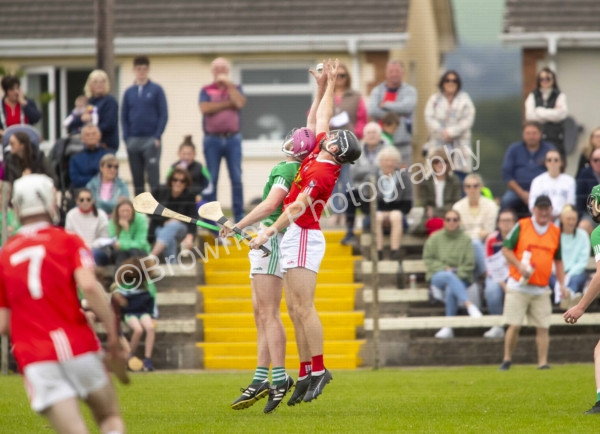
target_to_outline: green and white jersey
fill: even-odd
[[[600,225],[593,230],[593,231],[591,235],[591,244],[593,251],[594,257],[596,262],[600,262]]]
[[[288,193],[298,170],[300,166],[300,162],[294,161],[284,161],[279,163],[272,169],[267,182],[263,190],[262,200],[264,201],[270,192],[272,188],[281,188],[287,193]],[[282,213],[282,204],[280,204],[278,208],[269,216],[262,220],[262,222],[265,226],[269,226],[277,220]]]

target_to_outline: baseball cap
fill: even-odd
[[[541,195],[536,198],[536,199],[534,203],[534,207],[551,207],[552,203],[550,199],[547,195]]]

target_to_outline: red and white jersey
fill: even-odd
[[[306,209],[304,213],[296,219],[295,223],[302,228],[309,229],[320,229],[319,220],[323,209],[330,197],[335,186],[341,170],[341,166],[333,161],[319,159],[318,155],[320,151],[320,144],[327,133],[323,132],[316,137],[316,146],[312,153],[307,156],[303,161],[301,166],[297,173],[290,190],[284,201],[284,209],[290,204],[294,202],[300,193],[304,193],[310,196],[313,200],[312,206]]]
[[[21,227],[18,233],[5,244],[0,252],[0,308],[8,308],[10,312],[10,328],[11,338],[14,345],[14,355],[21,370],[30,363],[45,361],[64,361],[87,352],[98,351],[100,347],[94,332],[89,326],[80,308],[74,276],[74,271],[80,267],[93,268],[94,262],[91,253],[79,237],[46,223],[36,223]]]

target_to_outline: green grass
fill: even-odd
[[[123,416],[130,433],[222,433],[227,432],[266,433],[270,432],[321,433],[423,432],[432,433],[485,433],[494,432],[527,433],[591,433],[598,432],[599,417],[582,415],[596,401],[592,364],[576,365],[556,365],[547,371],[537,371],[534,366],[514,366],[509,372],[499,372],[496,366],[480,367],[367,370],[333,372],[334,379],[317,401],[289,408],[284,404],[271,415],[263,415],[264,399],[246,410],[234,411],[228,406],[238,395],[239,387],[247,385],[251,373],[212,373],[202,372],[190,374],[157,373],[133,375],[132,386],[117,388]],[[0,433],[30,433],[49,432],[44,420],[29,409],[21,378],[13,375],[0,378]]]

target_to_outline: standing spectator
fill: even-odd
[[[431,96],[427,102],[425,109],[425,119],[429,134],[429,140],[426,146],[427,152],[431,152],[435,149],[447,147],[451,152],[453,163],[453,171],[462,181],[472,168],[472,157],[471,130],[475,117],[475,108],[468,94],[461,90],[462,82],[458,73],[452,69],[443,74],[438,85],[439,91]]]
[[[552,223],[552,203],[549,197],[542,195],[537,198],[534,204],[532,217],[524,218],[519,221],[504,241],[502,251],[509,264],[509,278],[507,282],[504,307],[504,323],[509,325],[506,331],[504,347],[504,355],[500,370],[509,370],[523,320],[527,317],[527,324],[536,328],[536,340],[538,360],[538,369],[549,369],[548,361],[549,335],[552,307],[548,286],[554,262],[557,277],[561,290],[561,294],[565,295],[567,290],[564,286],[564,268],[561,258],[560,229]]]
[[[167,174],[167,178],[173,169],[177,167],[188,171],[192,179],[192,183],[189,190],[194,194],[197,205],[202,199],[203,195],[210,194],[214,188],[208,171],[206,167],[196,160],[196,148],[192,140],[192,135],[187,135],[179,147],[178,154],[179,159],[177,162],[173,163]]]
[[[43,152],[33,145],[28,134],[24,132],[17,131],[11,135],[9,141],[10,149],[10,153],[5,156],[3,179],[11,183],[20,177],[34,173],[38,173],[45,174],[56,181],[55,173],[50,162]]]
[[[151,222],[149,230],[149,234],[152,240],[156,240],[151,251],[152,255],[158,256],[164,253],[166,263],[174,263],[177,255],[177,249],[180,243],[183,249],[191,250],[196,232],[196,226],[183,223],[174,219],[167,220],[159,216],[151,216]],[[187,171],[180,168],[175,168],[168,177],[166,186],[155,189],[152,193],[159,203],[167,208],[184,215],[191,216],[196,213],[194,195],[190,192],[191,178]]]
[[[550,279],[550,286],[555,292],[555,302],[560,302],[560,308],[567,309],[577,303],[581,297],[587,277],[585,268],[586,269],[590,256],[591,248],[589,236],[585,230],[577,227],[578,217],[577,212],[573,206],[566,205],[560,215],[561,243],[561,253],[563,260],[565,276],[564,282],[567,289],[567,297],[562,298],[558,287],[556,285],[556,275],[554,272]]]
[[[574,325],[600,293],[600,257],[595,253],[600,252],[600,229],[596,228],[593,232],[591,238],[591,242],[592,248],[595,254],[596,267],[596,271],[587,290],[577,305],[569,309],[564,315],[565,322]],[[596,414],[600,413],[600,341],[595,345],[594,354],[594,367],[596,391],[596,401],[593,407],[584,414]],[[600,223],[600,186],[598,185],[591,190],[588,201],[589,206],[588,211],[591,219],[596,223]]]
[[[20,81],[17,76],[8,75],[3,77],[1,84],[4,94],[2,101],[2,106],[0,110],[0,135],[2,135],[5,129],[13,125],[24,124],[35,125],[41,118],[41,114],[38,110],[34,101],[25,97],[20,86]]]
[[[473,281],[475,263],[471,239],[460,228],[460,216],[456,210],[448,210],[444,217],[444,226],[442,230],[437,231],[426,240],[422,256],[426,266],[426,278],[433,288],[444,292],[446,316],[456,316],[459,306],[464,305],[469,315],[473,317],[482,317],[481,312],[475,304],[468,300],[467,288]],[[455,337],[452,328],[444,327],[435,334],[436,338],[446,339]]]
[[[502,251],[502,244],[514,226],[517,220],[516,213],[512,210],[506,209],[499,212],[497,223],[498,230],[489,235],[485,242],[486,268],[487,273],[485,285],[484,295],[488,311],[492,315],[502,315],[503,311],[504,294],[506,290],[506,282],[509,276],[509,267],[505,257]],[[500,326],[494,326],[483,334],[484,338],[504,338],[504,329]]]
[[[108,235],[112,238],[116,238],[113,248],[113,253],[115,265],[119,267],[124,260],[131,257],[142,257],[147,255],[150,250],[150,246],[147,240],[148,236],[148,223],[145,215],[135,212],[132,202],[126,198],[121,198],[117,204],[108,223]]]
[[[472,240],[476,263],[476,277],[480,276],[486,272],[484,247],[483,242],[486,238],[494,229],[498,211],[498,207],[494,201],[482,196],[483,181],[480,175],[472,173],[466,176],[463,186],[466,196],[458,201],[453,205],[453,209],[459,213],[461,218],[461,227]]]
[[[539,122],[542,126],[542,139],[555,145],[564,161],[565,157],[564,128],[563,122],[568,115],[567,103],[565,94],[559,89],[555,74],[549,67],[543,67],[537,75],[537,87],[528,96],[525,102],[525,117],[526,121]]]
[[[102,148],[100,143],[101,137],[101,133],[98,127],[92,124],[86,124],[81,131],[81,139],[84,145],[84,149],[69,158],[69,176],[71,183],[71,187],[75,189],[85,187],[92,178],[97,175],[99,171],[101,158],[107,153],[106,149]]]
[[[108,75],[102,70],[96,69],[90,73],[84,87],[84,92],[88,99],[89,104],[95,107],[98,117],[98,125],[102,136],[101,140],[108,151],[114,153],[118,150],[119,144],[118,115],[118,104],[116,100],[110,93],[110,85]],[[92,122],[92,113],[87,112],[81,116],[81,120],[85,123]]]
[[[204,143],[204,150],[205,160],[213,182],[214,192],[206,195],[205,201],[214,201],[217,197],[217,189],[221,159],[225,157],[231,183],[234,220],[238,221],[243,218],[244,210],[241,159],[242,155],[242,137],[240,131],[240,110],[244,107],[246,100],[240,85],[235,85],[230,78],[230,64],[225,58],[216,58],[211,64],[211,70],[214,79],[213,83],[202,88],[199,100],[200,110],[203,115]]]
[[[429,156],[429,164],[432,169],[431,175],[423,181],[420,187],[420,197],[425,210],[422,220],[416,230],[419,233],[430,233],[436,229],[440,229],[443,225],[443,217],[462,196],[460,179],[451,172],[451,168],[446,151],[439,148]]]
[[[151,190],[157,188],[159,184],[159,170],[161,151],[161,137],[165,129],[168,118],[168,110],[166,97],[162,87],[151,81],[148,77],[150,62],[146,56],[138,56],[133,59],[133,67],[135,78],[134,84],[127,89],[123,95],[121,111],[121,124],[123,132],[123,139],[126,143],[129,163],[134,185],[135,196],[145,191],[144,184],[144,173],[146,173],[148,183]]]
[[[412,185],[408,172],[404,170],[400,171],[401,155],[395,147],[384,147],[377,156],[377,162],[379,167],[377,183],[376,241],[379,259],[383,259],[383,246],[384,226],[390,226],[390,260],[400,260],[400,246],[403,230],[403,220],[412,208]]]
[[[545,195],[551,198],[553,213],[552,218],[557,224],[559,216],[565,205],[575,205],[575,196],[576,186],[575,179],[571,176],[564,173],[564,162],[560,153],[554,149],[546,153],[545,160],[545,166],[547,171],[539,175],[532,180],[529,195],[529,210],[532,212],[535,201],[539,196]]]
[[[347,204],[346,213],[346,223],[347,233],[340,243],[344,245],[354,244],[356,240],[353,232],[354,228],[356,209],[361,206],[366,212],[366,204],[359,203],[359,197],[358,190],[361,184],[368,182],[371,175],[376,176],[378,170],[377,157],[378,153],[386,146],[382,139],[381,128],[379,124],[375,122],[369,122],[364,129],[364,141],[360,158],[350,168],[351,183],[352,189],[346,193]],[[369,215],[367,211],[365,218]]]
[[[583,169],[579,174],[576,181],[576,207],[581,220],[580,221],[579,226],[589,234],[591,234],[597,224],[588,213],[587,206],[587,200],[588,196],[594,187],[600,183],[600,149],[594,149],[591,154],[590,159],[590,166]]]
[[[412,121],[413,113],[417,103],[417,92],[414,87],[403,82],[404,70],[404,66],[402,62],[398,60],[391,60],[387,63],[386,70],[386,80],[375,87],[370,94],[369,109],[369,115],[379,122],[389,111],[395,113],[399,118],[400,124],[394,135],[394,144],[401,153],[402,161],[410,165],[412,161],[412,148],[411,144],[412,136]]]
[[[529,192],[532,180],[537,176],[546,171],[545,165],[545,156],[548,151],[556,148],[550,143],[542,141],[542,132],[541,127],[537,122],[528,121],[523,124],[522,135],[522,140],[511,144],[505,154],[502,166],[502,178],[507,185],[507,189],[502,198],[500,207],[514,209],[518,215],[529,215],[528,205],[529,201]]]
[[[118,177],[118,170],[119,166],[118,161],[114,154],[108,153],[101,158],[99,165],[100,170],[98,174],[91,179],[86,186],[91,192],[98,206],[108,214],[111,214],[117,203],[121,197],[129,198],[129,191],[124,181]]]
[[[94,199],[90,190],[86,188],[80,188],[76,194],[76,206],[67,212],[65,223],[65,229],[70,232],[77,234],[85,243],[88,248],[92,251],[96,264],[101,265],[107,265],[109,261],[108,255],[101,244],[109,237],[108,226],[108,218],[106,213],[101,209],[97,209]]]
[[[103,291],[95,278],[92,256],[80,238],[50,224],[56,217],[56,200],[52,181],[44,175],[28,175],[16,181],[14,187],[15,210],[23,225],[22,231],[6,243],[0,255],[0,334],[10,335],[19,370],[23,375],[32,410],[43,415],[54,430],[61,433],[84,433],[88,431],[77,401],[83,400],[91,410],[102,433],[125,433],[125,427],[119,411],[115,390],[107,371],[106,364],[125,376],[125,354],[120,347],[115,318]],[[103,354],[98,339],[86,320],[80,306],[77,294],[78,287],[82,292],[90,308],[103,325],[107,335],[107,356]]]
[[[365,104],[360,92],[352,89],[351,84],[351,76],[346,66],[340,62],[333,95],[334,101],[333,115],[330,121],[330,129],[346,129],[354,132],[358,139],[362,139],[363,135],[363,130],[367,121],[367,112]],[[335,192],[346,193],[347,186],[350,181],[350,165],[343,165],[342,169],[336,185]],[[344,210],[344,204],[342,198],[335,195],[333,199],[332,210],[339,216]]]
[[[590,166],[591,155],[594,150],[600,148],[600,127],[596,127],[591,133],[588,142],[585,146],[581,153],[575,178],[579,178],[578,177],[582,170]]]

